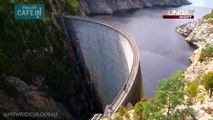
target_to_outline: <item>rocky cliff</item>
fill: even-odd
[[[186,0],[79,0],[82,11],[86,14],[110,14],[117,11],[129,9],[135,9],[145,7],[162,6],[170,6],[174,7],[175,6],[179,6],[191,3]]]
[[[56,116],[52,116],[53,118],[68,119],[73,119],[72,117],[66,108],[60,103],[55,101],[52,97],[48,95],[44,92],[42,92],[34,85],[29,85],[27,84],[23,81],[16,77],[8,77],[0,81],[1,86],[0,87],[0,108],[1,112],[0,113],[2,114],[5,112],[30,112],[49,112],[56,113]],[[2,117],[0,117],[1,119],[5,119]]]
[[[80,2],[81,7],[83,11],[87,14],[110,14],[114,12],[115,11],[128,9],[141,8],[142,6],[141,1],[139,0],[79,0]]]
[[[16,1],[10,0],[0,1],[0,26],[1,30],[0,35],[0,120],[9,119],[15,119],[14,115],[10,117],[4,117],[3,112],[57,112],[57,119],[68,119],[87,120],[92,114],[92,107],[90,100],[89,92],[81,81],[81,74],[80,74],[74,53],[69,47],[67,43],[67,37],[62,29],[59,27],[54,19],[53,12],[59,14],[65,14],[78,15],[78,3],[74,0],[64,0],[66,1],[58,0],[22,0]],[[43,3],[45,6],[45,20],[14,20],[14,3],[19,4],[32,4]],[[38,118],[42,120],[47,118]],[[28,119],[34,119],[33,117]],[[19,119],[24,119],[22,118],[16,118]]]
[[[187,41],[197,46],[198,47],[190,58],[191,64],[185,72],[185,78],[191,82],[194,81],[200,81],[204,75],[208,73],[213,71],[213,58],[212,54],[213,42],[213,18],[205,19],[201,18],[201,19],[183,25],[176,28],[176,31],[181,34],[185,36]],[[194,109],[196,114],[195,115],[196,119],[201,120],[208,120],[213,119],[213,99],[210,98],[205,94],[209,92],[204,88],[203,84],[199,84],[199,93],[197,96],[197,100],[193,102],[193,106],[192,106]],[[203,57],[202,53],[203,54],[205,55]],[[203,100],[202,101],[202,102],[199,101]]]

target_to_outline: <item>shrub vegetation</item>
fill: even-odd
[[[199,59],[200,62],[204,61],[205,59],[209,57],[213,57],[213,46],[211,45],[207,45],[206,48],[204,48],[201,52]]]
[[[122,105],[121,105],[118,111],[119,111],[119,115],[124,116],[129,116],[126,114],[129,114],[126,108]]]
[[[209,93],[209,97],[211,98],[213,93],[213,72],[211,72],[207,73],[207,74],[203,76],[203,81],[202,82],[205,88]]]
[[[192,109],[191,109],[187,107],[183,109],[179,109],[178,106],[186,104],[185,103],[184,97],[185,93],[184,88],[186,84],[186,81],[183,76],[181,71],[179,71],[173,74],[169,77],[160,82],[158,88],[157,93],[154,100],[152,100],[145,102],[140,102],[136,104],[134,109],[135,111],[136,116],[137,115],[139,119],[148,120],[170,120],[185,119],[192,114]],[[161,111],[164,110],[165,112]]]
[[[136,115],[137,116],[139,120],[142,120],[143,116],[144,105],[145,101],[141,101],[137,103],[136,103],[134,107],[134,115]]]
[[[66,42],[67,38],[63,31],[54,24],[51,19],[53,9],[51,5],[50,0],[0,0],[0,29],[0,76],[4,75],[9,76],[14,76],[18,77],[23,80],[28,84],[32,84],[32,82],[39,79],[44,81],[44,85],[48,85],[48,93],[56,100],[60,102],[66,106],[71,106],[68,108],[76,108],[86,102],[82,99],[83,89],[78,70],[73,53],[68,50]],[[25,4],[32,3],[30,4],[43,3],[45,6],[45,20],[14,20],[14,4]],[[59,2],[53,6],[62,10],[56,12],[60,13],[68,14],[75,15],[79,14],[79,6],[77,0],[56,0]],[[0,88],[1,90],[5,90],[10,87],[5,84],[1,83]],[[9,89],[6,93],[13,95]],[[75,109],[70,110],[75,112]]]
[[[211,13],[204,15],[203,18],[208,19],[209,18],[213,18],[213,11],[212,9]]]
[[[199,90],[198,83],[195,81],[191,82],[188,86],[188,94],[190,98],[195,98],[199,92]]]

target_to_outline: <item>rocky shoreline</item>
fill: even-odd
[[[205,59],[200,59],[204,49],[212,45],[211,52],[213,52],[213,18],[205,19],[202,18],[195,21],[179,26],[175,28],[176,31],[186,37],[187,41],[197,46],[197,48],[193,54],[190,58],[191,64],[185,72],[184,70],[183,76],[187,81],[183,88],[184,90],[183,95],[184,99],[182,105],[176,106],[176,110],[192,109],[190,116],[184,117],[181,119],[194,120],[213,120],[213,99],[204,86],[203,81],[205,75],[213,71],[213,53],[211,57],[205,57]],[[121,108],[112,116],[113,120],[121,119],[126,120],[141,120],[141,117],[145,119],[146,115],[160,115],[152,118],[172,117],[168,115],[167,108],[159,108],[156,113],[153,109],[157,104],[155,103],[157,99],[159,100],[159,95],[158,98],[156,96],[148,100],[143,99],[134,106],[119,107]],[[193,84],[198,87],[188,87]],[[177,80],[176,77],[168,80]],[[179,83],[172,83],[174,86]],[[194,93],[189,93],[191,89]],[[170,85],[169,88],[173,88]],[[173,93],[174,97],[176,95]],[[163,115],[167,114],[167,116]],[[177,78],[180,79],[182,78]],[[148,109],[148,114],[147,112]]]
[[[197,46],[198,48],[194,51],[193,55],[189,58],[191,62],[191,64],[187,69],[184,74],[185,74],[185,78],[191,82],[197,80],[201,78],[206,74],[211,71],[213,71],[213,57],[209,57],[202,61],[201,63],[200,59],[199,61],[202,50],[206,48],[207,45],[213,45],[213,18],[205,19],[202,18],[192,22],[176,27],[175,29],[177,32],[185,36],[187,41]],[[198,100],[194,101],[192,108],[193,107],[196,113],[195,118],[201,120],[206,120],[213,119],[213,99],[209,98],[209,96],[205,94],[209,93],[205,90],[205,89],[203,85],[199,84],[199,92],[197,96]],[[203,96],[203,103],[200,102],[201,96]]]
[[[88,14],[86,15],[93,14],[111,14],[118,11],[132,9],[137,9],[147,7],[176,7],[184,5],[191,4],[189,1],[185,0],[164,0],[166,1],[159,0],[161,1],[153,0],[117,0],[97,0],[79,0],[79,1],[81,8],[81,12],[84,14]]]

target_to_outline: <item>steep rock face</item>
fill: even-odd
[[[196,21],[191,22],[180,26],[178,27],[176,27],[176,31],[185,36],[187,41],[192,43],[201,48],[204,48],[206,44],[213,44],[213,25],[212,23],[213,19],[211,18],[207,19],[200,19]]]
[[[46,95],[45,94],[45,93],[40,92],[36,86],[27,84],[23,81],[18,78],[14,77],[8,77],[1,81],[1,88],[6,88],[0,90],[0,111],[8,112],[12,111],[17,112],[23,111],[40,112],[57,112],[57,117],[55,118],[62,119],[71,119],[71,116],[66,108],[62,105]]]
[[[212,18],[206,19],[201,18],[201,19],[176,27],[176,31],[181,34],[185,36],[187,41],[197,46],[198,47],[190,58],[191,64],[187,69],[185,72],[185,78],[190,81],[194,81],[199,80],[206,74],[211,71],[213,71],[213,57],[208,57],[201,62],[199,59],[203,48],[204,49],[205,49],[207,45],[212,45],[213,43],[213,20]],[[200,84],[199,87],[199,93],[197,96],[198,100],[194,102],[192,107],[194,110],[196,119],[201,120],[213,119],[211,115],[213,110],[213,99],[209,98],[209,96],[205,94],[208,93],[204,87],[204,86]],[[202,98],[203,95],[203,103],[198,99]]]
[[[0,120],[6,119],[1,113],[5,111],[9,112],[16,111],[22,112],[39,111],[49,111],[53,110],[64,116],[68,119],[73,119],[69,117],[71,115],[73,118],[83,120],[88,120],[92,113],[92,104],[90,101],[89,90],[87,90],[82,82],[80,73],[74,52],[68,46],[66,34],[64,32],[57,24],[56,20],[54,20],[54,14],[64,14],[77,15],[79,10],[78,3],[74,0],[22,0],[16,1],[8,0],[6,1],[1,1],[0,8],[0,17],[1,15],[0,24],[1,31],[0,34],[0,96]],[[19,21],[14,19],[14,4],[24,4],[22,3],[29,4],[28,3],[32,4],[45,3],[45,20],[23,20]],[[13,76],[16,78],[6,78],[9,76]],[[62,120],[64,117],[60,117]]]
[[[110,14],[117,11],[122,10],[131,9],[135,9],[145,7],[162,6],[173,6],[171,7],[179,6],[191,3],[186,0],[97,0],[79,0],[81,7],[82,11],[86,13],[84,14]]]
[[[81,7],[83,11],[87,14],[110,14],[116,11],[122,10],[129,9],[141,8],[142,6],[141,1],[139,0],[97,0],[99,1],[95,0],[79,0],[80,2]]]

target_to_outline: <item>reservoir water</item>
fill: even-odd
[[[132,10],[119,12],[111,15],[104,15],[92,16],[93,18],[109,22],[115,25],[120,27],[129,33],[134,39],[136,43],[139,50],[143,81],[144,90],[144,94],[146,98],[153,97],[157,88],[158,82],[169,76],[171,74],[178,70],[184,70],[190,65],[190,61],[187,59],[191,56],[194,49],[191,45],[186,42],[184,37],[178,34],[174,29],[176,27],[185,23],[192,21],[201,17],[207,13],[209,13],[213,7],[213,0],[191,0],[192,4],[180,7],[174,8],[145,8],[137,10]],[[164,9],[184,9],[186,10],[191,9],[195,10],[195,19],[189,20],[186,19],[182,20],[170,20],[162,19],[162,14]]]

